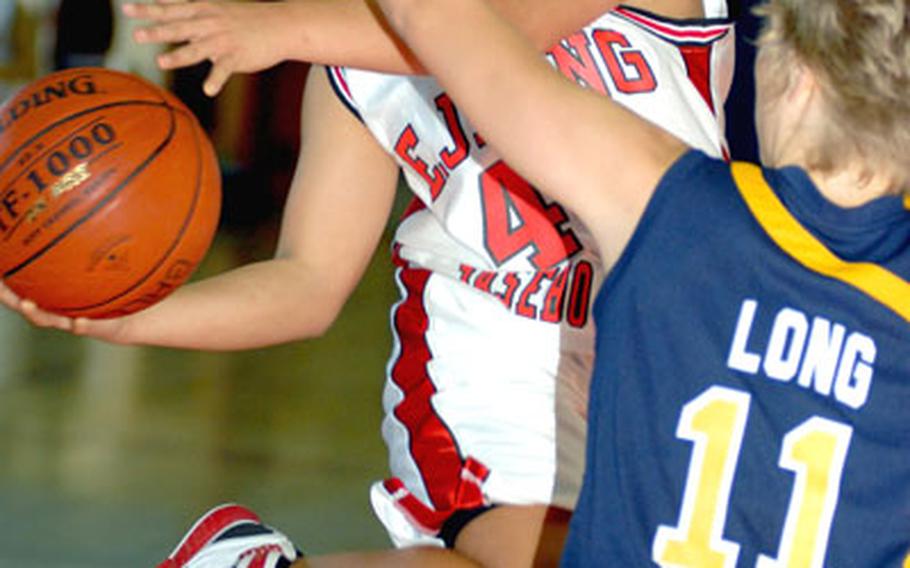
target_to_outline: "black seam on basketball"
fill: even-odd
[[[11,179],[7,186],[0,190],[0,194],[5,194],[25,173],[31,169],[31,166],[38,162],[42,158],[48,155],[56,146],[49,147],[43,152],[35,156],[35,158],[26,164],[20,164],[20,170],[19,175]],[[86,124],[78,126],[62,136],[60,139],[61,142],[70,139],[76,133],[100,122],[105,117],[100,117]],[[22,149],[22,145],[17,150]],[[55,124],[61,124],[61,122]],[[10,238],[8,236],[4,238]]]
[[[160,100],[170,107],[172,106],[167,100],[167,98],[159,93],[159,87],[147,80],[137,75],[129,73],[121,72],[114,70],[106,69],[105,71],[109,73],[112,72],[129,81],[140,85],[144,88],[150,91],[150,93],[158,96]]]
[[[192,113],[183,112],[178,108],[167,105],[172,114],[173,133],[176,129],[176,121],[173,114],[180,114],[191,121],[190,125],[195,143],[197,171],[195,187],[191,204],[188,209],[182,225],[175,235],[169,248],[165,250],[160,259],[141,277],[136,280],[133,285],[105,300],[94,304],[68,307],[56,306],[52,309],[71,312],[102,308],[107,305],[115,302],[142,285],[162,266],[181,242],[185,233],[193,218],[202,192],[203,159],[202,150],[204,146],[199,139],[200,133],[199,129],[194,127],[196,118]],[[162,148],[166,147],[167,143]]]
[[[119,184],[115,189],[95,204],[92,208],[41,248],[19,264],[13,267],[4,273],[4,278],[9,278],[42,256],[92,216],[118,194],[162,152],[167,146],[173,137],[176,130],[176,122],[172,115],[171,120],[171,129],[167,136],[151,155],[123,180]]]
[[[14,236],[21,225],[28,220],[28,216],[22,216],[17,222],[9,226],[2,240],[5,242],[10,240]],[[123,143],[118,142],[118,143],[112,145],[90,159],[86,162],[90,164],[107,155],[111,152],[115,151],[123,147]]]
[[[4,162],[0,163],[0,171],[5,170],[8,166],[22,150],[59,125],[80,117],[86,114],[109,108],[132,105],[161,107],[172,109],[174,108],[166,101],[155,102],[153,101],[146,101],[138,100],[130,100],[113,102],[82,110],[76,113],[67,116],[53,123],[36,133],[17,148],[13,152]]]
[[[5,243],[6,242],[13,238],[21,225],[28,220],[28,216],[21,216],[18,221],[8,227],[2,239]],[[106,148],[101,152],[91,157],[86,163],[90,164],[102,158],[110,153],[123,147],[123,142],[118,142]],[[19,178],[14,178],[13,183],[1,192],[0,193],[5,194],[7,190],[12,187]],[[72,132],[77,132],[82,129],[77,129]],[[49,148],[49,151],[56,146]],[[29,169],[27,166],[25,169]],[[97,121],[92,122],[97,123]],[[94,123],[89,123],[90,125]],[[47,153],[41,155],[46,155]]]

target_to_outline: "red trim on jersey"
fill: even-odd
[[[400,217],[399,222],[404,220],[416,213],[422,210],[426,209],[426,204],[421,200],[415,196],[413,197]]]
[[[716,109],[711,88],[711,65],[712,45],[686,45],[679,46],[679,50],[686,65],[688,77],[708,105],[711,111],[716,114]]]
[[[409,516],[422,527],[435,533],[454,510],[478,507],[484,503],[480,485],[489,473],[483,465],[471,458],[463,459],[454,437],[432,406],[432,397],[437,391],[429,375],[428,365],[433,356],[425,337],[430,323],[424,305],[424,294],[431,272],[427,270],[410,268],[398,257],[394,262],[399,265],[398,276],[405,290],[405,298],[395,308],[392,319],[400,348],[399,356],[391,368],[391,381],[403,392],[403,400],[396,405],[393,414],[408,430],[410,454],[422,478],[431,504],[424,504],[405,489],[400,480],[392,479],[385,482],[386,489]]]
[[[249,559],[249,562],[245,568],[267,568],[269,560],[274,560],[276,561],[283,556],[283,552],[280,546],[273,544],[269,544],[248,551],[241,554],[235,566],[241,565],[243,561]]]
[[[650,17],[639,11],[623,8],[614,8],[615,12],[630,20],[654,31],[670,39],[677,41],[695,41],[712,42],[726,34],[731,27],[729,23],[703,25],[698,27],[678,26]]]
[[[331,67],[330,70],[335,80],[344,93],[350,101],[353,101],[354,99],[353,95],[342,71],[340,67]]]
[[[260,552],[257,552],[256,557],[255,555],[249,564],[247,568],[264,568],[267,557],[268,551],[264,551]]]
[[[391,248],[391,259],[393,266],[398,267],[403,267],[407,265],[407,261],[402,258],[400,253],[402,246],[400,243],[394,242]]]
[[[217,507],[209,512],[196,522],[168,559],[159,564],[157,568],[178,568],[183,566],[203,548],[218,536],[234,526],[243,523],[261,523],[259,517],[251,511],[239,505],[231,504]]]
[[[489,474],[489,470],[483,464],[469,457],[464,463],[460,471],[458,487],[455,496],[455,506],[446,510],[435,510],[427,506],[412,494],[399,478],[391,478],[384,481],[382,485],[397,507],[415,526],[430,534],[436,535],[455,510],[475,509],[486,505],[481,486]]]
[[[413,197],[401,215],[399,221],[399,223],[420,211],[426,209],[426,205],[423,201],[416,197]],[[400,267],[404,267],[408,266],[407,261],[402,258],[400,252],[402,247],[401,243],[395,241],[392,246],[392,262],[394,266]]]

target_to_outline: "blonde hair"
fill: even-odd
[[[785,65],[802,64],[811,70],[821,89],[827,121],[815,144],[808,153],[809,166],[824,171],[835,170],[851,157],[860,158],[868,167],[890,176],[898,187],[906,189],[910,180],[910,21],[910,0],[770,0],[755,11],[766,18],[760,44],[784,76],[788,76]],[[770,87],[773,92],[782,89],[783,85],[777,84]]]

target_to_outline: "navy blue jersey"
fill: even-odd
[[[594,311],[598,331],[596,368],[592,385],[586,474],[563,562],[568,566],[803,567],[900,567],[910,550],[910,284],[910,213],[901,197],[882,198],[858,208],[844,209],[827,202],[801,169],[762,170],[749,164],[730,165],[693,151],[681,158],[662,179],[628,247],[601,289]]]

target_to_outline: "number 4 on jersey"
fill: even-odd
[[[526,249],[532,249],[529,260],[536,270],[544,270],[572,256],[581,249],[580,242],[570,230],[564,230],[559,227],[569,219],[564,210],[557,204],[546,204],[540,194],[526,181],[503,162],[497,161],[481,175],[481,196],[483,209],[485,246],[494,261],[500,265]]]

